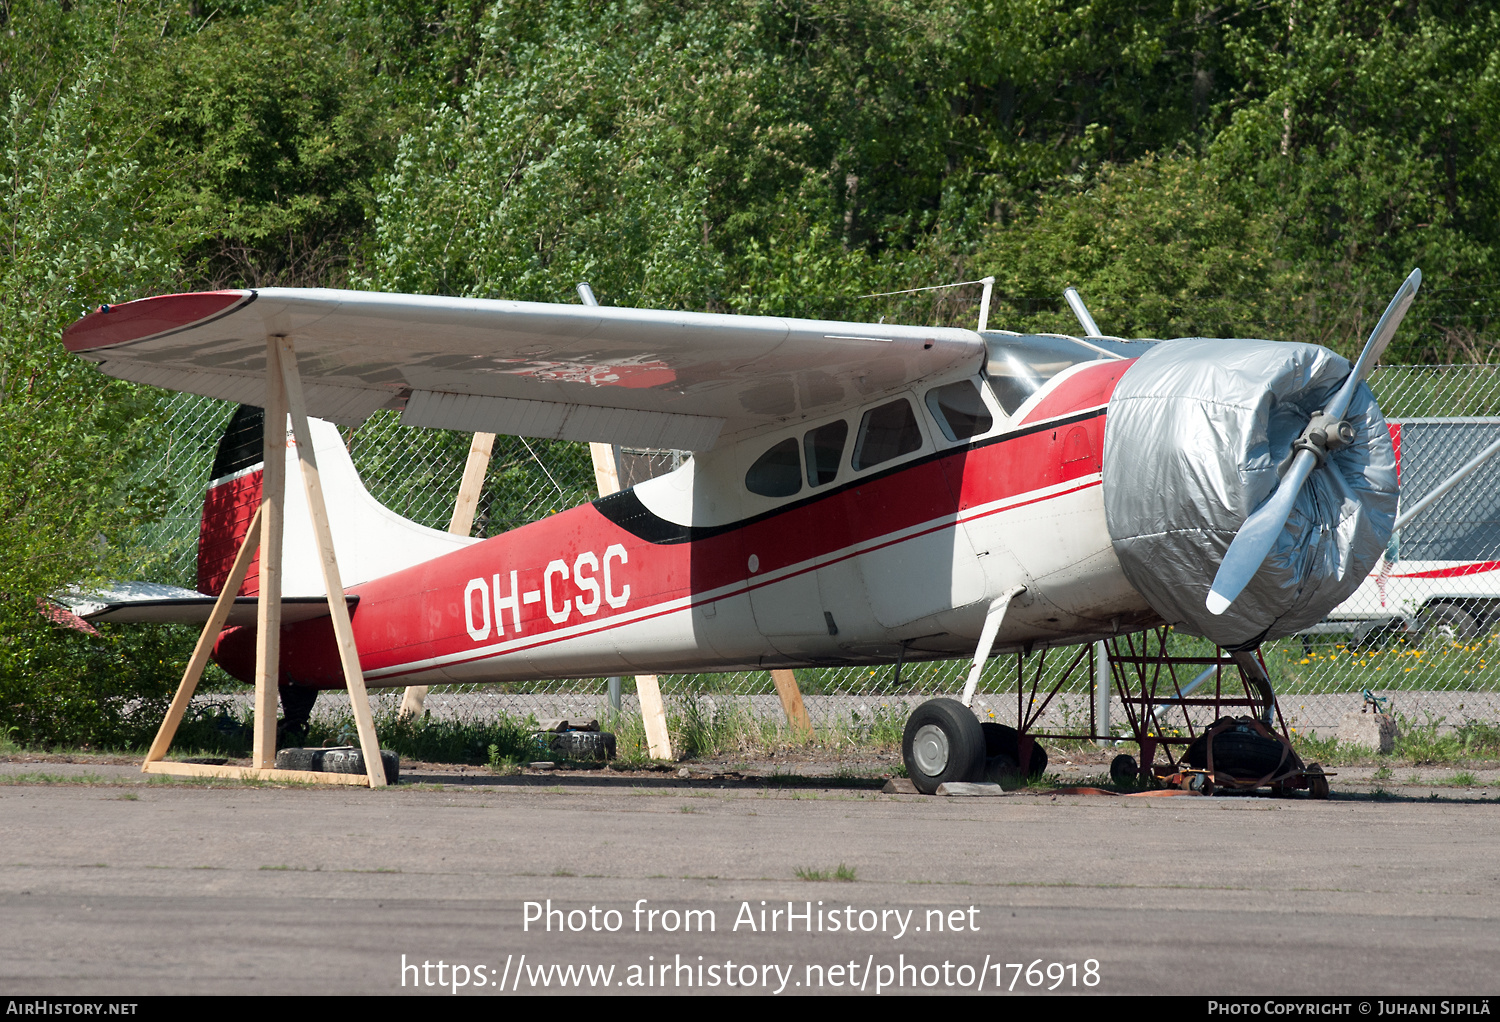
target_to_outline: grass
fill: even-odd
[[[1316,761],[1326,766],[1378,763],[1386,773],[1377,772],[1377,778],[1388,778],[1390,764],[1412,766],[1458,764],[1473,761],[1490,761],[1500,758],[1500,725],[1472,720],[1448,728],[1446,718],[1429,715],[1419,722],[1398,712],[1395,716],[1399,733],[1389,754],[1378,754],[1366,747],[1340,741],[1336,738],[1321,738],[1311,732],[1294,733],[1293,743],[1298,755],[1306,762]]]
[[[0,775],[0,785],[94,785],[106,783],[106,779],[101,775],[91,773],[71,775],[57,774],[38,771],[4,775]]]
[[[854,882],[857,878],[855,868],[843,863],[831,870],[798,867],[793,871],[798,878],[805,881],[844,882]]]
[[[856,751],[885,751],[899,749],[909,704],[898,701],[887,702],[873,710],[852,712],[849,717],[815,728],[811,733],[791,726],[781,714],[757,715],[737,697],[689,693],[667,703],[667,725],[673,753],[680,760],[697,760],[722,755],[756,756],[787,751],[829,752]],[[619,714],[600,724],[616,734],[617,754],[622,765],[638,767],[652,764],[640,714]],[[904,770],[897,760],[891,769]]]

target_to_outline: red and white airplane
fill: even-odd
[[[198,593],[219,591],[260,498],[268,336],[294,341],[313,435],[363,675],[371,686],[402,686],[685,671],[718,671],[974,657],[965,699],[932,701],[914,712],[905,743],[909,771],[924,791],[982,768],[983,743],[967,704],[982,661],[995,650],[1074,644],[1183,618],[1131,584],[1105,511],[1107,488],[1150,487],[1156,460],[1184,462],[1212,436],[1164,435],[1155,451],[1117,452],[1113,478],[1105,460],[1113,394],[1153,343],[1082,337],[341,291],[270,288],[161,296],[99,308],[65,331],[66,348],[119,378],[241,402],[215,460],[200,536]],[[694,451],[678,470],[487,540],[455,536],[406,521],[377,503],[361,485],[334,423],[357,423],[379,409],[399,409],[407,425]],[[283,679],[314,690],[345,685],[308,517],[288,488],[280,665]],[[1305,428],[1283,472],[1305,478],[1338,448],[1342,408]],[[1416,291],[1413,275],[1353,372],[1337,355],[1309,346],[1352,395]],[[203,595],[101,599],[93,620],[168,619]],[[233,676],[254,677],[254,623],[226,630],[214,656]],[[1254,363],[1269,342],[1177,342],[1212,375],[1229,351]],[[1217,563],[1203,562],[1183,585],[1200,609],[1251,578],[1213,581]],[[1250,529],[1291,487],[1272,477],[1250,504],[1232,513]],[[1290,504],[1257,557],[1230,533],[1219,543],[1255,574],[1291,509]],[[1363,579],[1370,567],[1335,559],[1297,570]],[[240,593],[258,591],[255,566]]]

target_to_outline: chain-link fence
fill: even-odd
[[[1500,455],[1447,494],[1393,540],[1385,568],[1316,630],[1269,644],[1263,650],[1286,717],[1304,727],[1332,729],[1346,711],[1359,709],[1365,689],[1390,698],[1399,712],[1420,720],[1500,720]],[[1500,435],[1500,365],[1379,368],[1370,380],[1399,445],[1403,503],[1409,507]],[[159,454],[142,472],[175,484],[178,498],[170,513],[142,534],[137,561],[141,577],[192,587],[202,495],[218,438],[234,408],[225,402],[179,394],[163,397]],[[471,440],[466,434],[403,427],[395,413],[380,413],[344,434],[356,466],[371,494],[395,512],[434,528],[447,528]],[[587,445],[498,436],[475,519],[474,535],[493,535],[591,499],[597,494]],[[797,670],[798,681],[814,723],[867,724],[901,716],[922,697],[959,690],[969,665],[961,660],[872,668],[867,666]],[[605,679],[571,679],[520,685],[452,686],[433,691],[427,704],[435,713],[535,713],[538,717],[596,715],[607,711]],[[1043,694],[1073,658],[1074,650],[1059,649],[1025,656],[997,655],[985,670],[976,704],[982,714],[1011,723],[1026,709],[1017,698],[1017,677],[1039,678]],[[776,716],[782,712],[768,671],[660,676],[668,700],[737,701],[758,715]],[[1093,679],[1086,666],[1073,672],[1046,710],[1046,729],[1087,729]],[[683,457],[673,452],[624,450],[619,461],[623,486],[675,468]],[[1190,656],[1213,652],[1203,641],[1177,635],[1172,652]],[[624,709],[634,707],[632,678],[624,681]]]

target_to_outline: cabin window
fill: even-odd
[[[796,437],[790,437],[776,444],[757,459],[746,474],[745,485],[751,492],[768,497],[784,497],[796,494],[801,488],[801,466]]]
[[[863,415],[854,449],[852,467],[856,470],[865,469],[919,449],[922,444],[922,436],[910,403],[903,398],[870,410]]]
[[[835,480],[848,431],[847,422],[839,420],[806,432],[803,441],[808,486],[817,487]]]
[[[986,433],[992,428],[993,419],[981,396],[978,386],[971,380],[964,380],[928,391],[926,398],[926,404],[949,441],[960,441]]]

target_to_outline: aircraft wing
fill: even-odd
[[[170,623],[205,624],[210,616],[217,597],[166,584],[143,582],[119,582],[99,590],[84,592],[73,590],[52,597],[84,621],[91,623]],[[329,615],[327,598],[322,596],[286,597],[282,601],[282,621],[288,624]],[[254,625],[257,619],[257,596],[236,597],[226,622],[227,626]],[[358,595],[345,595],[351,612],[359,601]]]
[[[405,424],[646,447],[707,450],[719,441],[864,402],[926,378],[978,370],[986,352],[980,334],[969,330],[318,289],[269,288],[161,296],[100,308],[71,325],[63,335],[66,347],[117,378],[263,406],[266,337],[285,334],[295,345],[310,415],[355,424],[380,408],[402,409]]]

